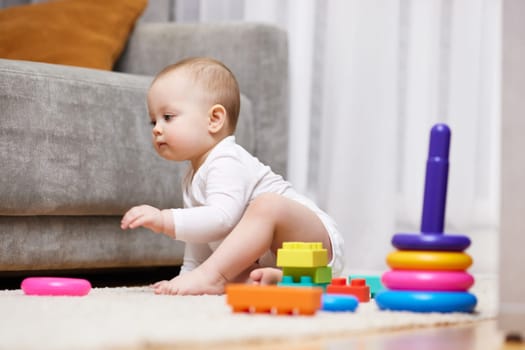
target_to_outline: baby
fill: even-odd
[[[121,229],[132,229],[142,226],[186,243],[181,273],[169,281],[160,281],[153,285],[155,293],[188,295],[203,294],[222,294],[228,282],[272,284],[280,280],[282,273],[276,266],[276,251],[286,241],[304,241],[321,242],[328,251],[329,260],[335,276],[343,269],[343,240],[333,221],[310,200],[296,192],[290,184],[236,143],[234,135],[240,108],[240,96],[238,84],[232,72],[221,62],[208,58],[190,58],[167,67],[154,78],[147,95],[147,103],[152,126],[153,145],[160,156],[171,161],[189,161],[188,171],[182,182],[184,209],[158,209],[148,205],[132,207],[124,216],[121,223]]]

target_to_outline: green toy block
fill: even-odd
[[[327,266],[323,266],[319,267],[308,268],[302,267],[283,267],[283,276],[292,276],[296,282],[303,276],[307,276],[311,277],[311,278],[314,283],[325,284],[329,284],[332,279],[332,271],[331,267]]]

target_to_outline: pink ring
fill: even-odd
[[[23,280],[21,286],[22,289],[26,295],[53,296],[83,296],[88,294],[91,289],[91,283],[85,279],[71,278],[45,277],[31,277]]]
[[[433,271],[401,270],[386,271],[382,276],[382,283],[388,288],[393,290],[436,291],[467,291],[474,283],[474,278],[468,273],[461,271]]]

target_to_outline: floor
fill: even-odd
[[[466,350],[470,349],[481,350],[508,350],[525,349],[525,343],[514,341],[505,341],[505,336],[497,329],[497,320],[491,320],[469,325],[416,329],[416,330],[366,334],[321,338],[313,340],[280,342],[275,342],[244,344],[217,344],[213,350],[234,350],[238,349],[269,350],[345,350],[350,349],[399,350],[424,349],[426,350],[441,349],[451,350],[456,349]],[[113,274],[92,274],[88,276],[95,286],[142,285],[161,279],[169,278],[179,273],[172,268],[137,271],[120,271]],[[0,287],[11,289],[18,289],[23,276],[1,276],[0,281]],[[139,349],[158,350],[179,349],[176,345],[160,345],[148,344]],[[73,277],[88,277],[81,274]],[[121,349],[125,350],[137,350],[135,349]]]
[[[391,350],[414,350],[418,349],[431,350],[471,350],[510,350],[525,349],[525,343],[505,341],[503,334],[497,328],[497,323],[494,319],[470,325],[422,329],[374,334],[365,334],[357,336],[345,336],[330,338],[324,338],[316,340],[308,340],[297,342],[270,342],[263,344],[242,344],[237,345],[227,344],[220,346],[213,346],[214,350],[238,350],[242,349],[253,350],[348,350],[356,349]],[[149,346],[147,350],[165,350],[178,348],[167,346],[163,347]]]

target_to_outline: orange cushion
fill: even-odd
[[[0,58],[26,60],[111,70],[123,49],[136,20],[140,16],[147,4],[147,0],[58,0],[48,2],[7,8],[0,11]]]

